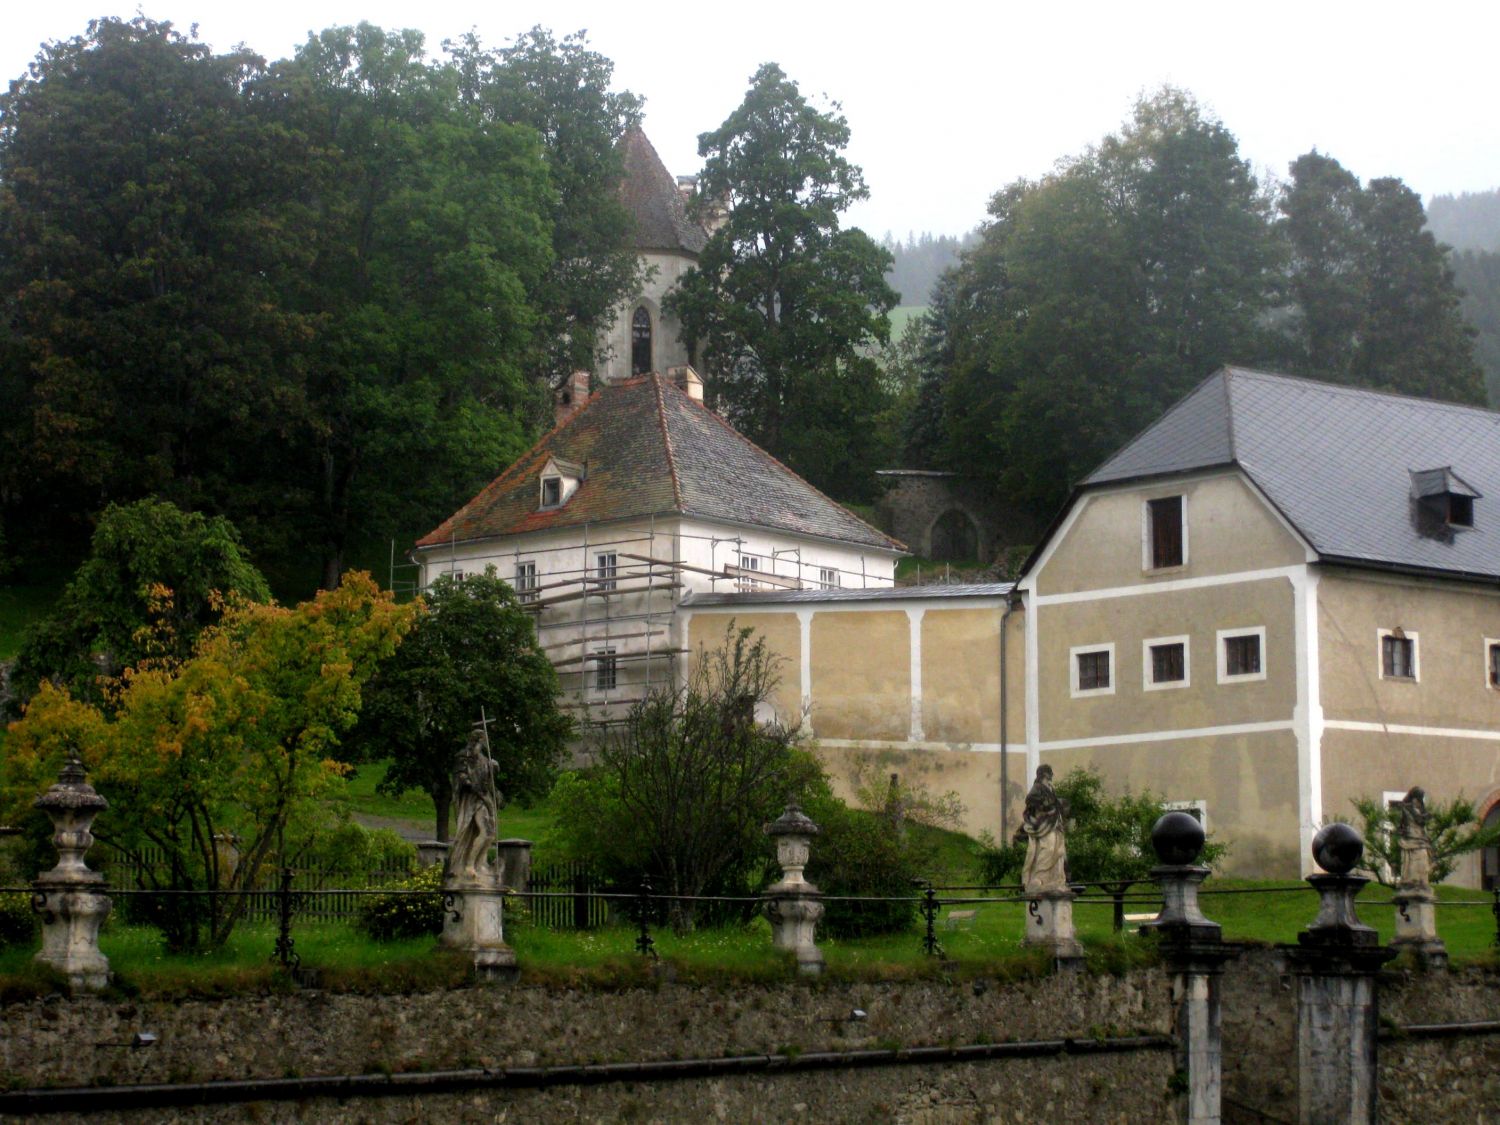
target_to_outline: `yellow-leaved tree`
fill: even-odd
[[[263,886],[273,867],[330,826],[346,766],[339,759],[340,738],[358,718],[362,689],[380,661],[393,653],[421,609],[420,603],[398,605],[364,573],[350,573],[339,586],[292,608],[255,603],[230,607],[219,624],[203,633],[190,657],[178,663],[149,661],[125,672],[114,688],[112,714],[70,697],[66,690],[44,685],[11,728],[0,782],[1,814],[20,815],[53,778],[67,753],[77,752],[111,807],[94,822],[93,834],[125,856],[142,858],[156,851],[163,859],[141,867],[143,887],[178,892],[241,892]],[[244,894],[176,893],[145,899],[146,915],[161,926],[170,949],[213,948],[224,944],[249,903]]]

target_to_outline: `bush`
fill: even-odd
[[[322,836],[295,861],[296,865],[323,868],[339,872],[361,874],[377,871],[393,872],[411,870],[415,865],[416,847],[391,829],[367,829],[354,821],[346,821],[326,835]]]
[[[421,894],[395,893],[368,897],[360,908],[355,928],[374,940],[386,941],[440,934],[443,926],[442,864],[434,864],[392,887],[392,891],[413,892],[430,892]]]
[[[30,944],[36,936],[39,920],[31,905],[30,896],[23,891],[0,895],[0,947]]]
[[[912,925],[916,914],[914,881],[922,872],[919,850],[882,815],[852,809],[834,797],[809,800],[807,813],[823,830],[813,841],[806,877],[827,896],[905,897],[911,902],[826,902],[820,931],[829,937],[848,938],[904,931]]]

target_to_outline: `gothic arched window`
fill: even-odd
[[[652,356],[652,329],[650,316],[645,307],[639,307],[635,310],[632,320],[632,351],[631,372],[633,376],[647,374],[653,369]]]

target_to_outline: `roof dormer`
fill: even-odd
[[[1444,528],[1472,528],[1474,524],[1474,501],[1483,496],[1448,466],[1438,468],[1409,471],[1411,479],[1411,497],[1417,508],[1420,525]]]
[[[564,507],[585,477],[584,467],[551,455],[541,470],[539,482],[539,510],[552,510]]]

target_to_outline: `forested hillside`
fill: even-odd
[[[1476,354],[1484,370],[1491,405],[1500,407],[1500,188],[1492,191],[1433,197],[1428,209],[1429,227],[1440,241],[1453,247],[1452,263],[1458,286],[1464,293],[1462,308],[1465,318],[1477,329]]]
[[[1427,207],[1429,227],[1437,239],[1459,251],[1471,250],[1489,252],[1500,252],[1500,188],[1488,191],[1434,196]]]
[[[959,237],[910,233],[904,241],[895,238],[888,232],[881,243],[892,255],[893,263],[886,280],[899,295],[901,306],[926,306],[933,289],[943,272],[957,264],[959,253],[976,243],[979,236],[977,230]]]

